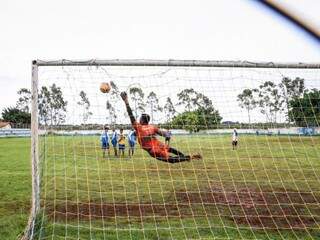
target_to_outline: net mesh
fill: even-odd
[[[320,140],[319,136],[320,104],[319,92],[320,86],[320,69],[286,69],[171,67],[86,66],[78,67],[51,67],[39,67],[39,114],[40,208],[33,231],[33,239],[317,239],[320,235]],[[186,155],[201,154],[203,159],[172,164],[152,157],[136,143],[133,156],[128,155],[129,146],[128,135],[131,128],[129,116],[119,94],[126,90],[134,116],[138,118],[143,112],[151,115],[151,122],[165,132],[171,131],[170,146]],[[120,128],[124,128],[125,146],[124,156],[115,154],[111,140],[114,128],[119,135]],[[109,149],[103,149],[101,139],[104,135],[104,126],[108,126]],[[99,91],[100,82],[108,82],[111,86],[110,93],[104,94]],[[237,140],[238,145],[232,147],[232,142]],[[164,142],[164,138],[158,136],[159,140]],[[285,79],[289,79],[285,87]]]

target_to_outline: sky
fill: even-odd
[[[219,1],[215,0],[181,1],[164,0],[160,1],[140,0],[136,1],[112,0],[105,1],[59,0],[54,1],[34,0],[27,1],[13,0],[0,0],[0,27],[1,31],[0,46],[0,111],[5,107],[14,105],[17,99],[16,91],[20,88],[25,87],[30,88],[31,72],[31,59],[131,59],[191,59],[214,60],[237,60],[287,62],[320,62],[320,46],[306,34],[253,1],[245,0],[231,0]],[[320,1],[306,0],[284,0],[278,1],[312,23],[319,28],[320,24]]]

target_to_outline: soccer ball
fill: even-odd
[[[111,88],[109,83],[104,82],[102,83],[101,83],[100,87],[100,91],[103,93],[108,93],[109,92]]]

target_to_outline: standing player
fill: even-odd
[[[118,142],[119,152],[119,156],[122,156],[120,155],[124,156],[125,148],[125,135],[123,133],[123,129],[120,129],[120,133]]]
[[[113,131],[111,139],[111,141],[114,151],[115,156],[119,155],[117,153],[118,136],[118,134],[114,128],[113,128],[112,132]]]
[[[232,147],[234,151],[237,147],[238,143],[238,133],[236,129],[237,128],[234,128],[232,136]]]
[[[136,131],[138,141],[142,148],[148,152],[151,156],[161,161],[170,163],[174,163],[186,161],[189,161],[193,159],[202,159],[202,156],[200,154],[190,155],[185,155],[177,150],[168,146],[168,145],[162,143],[155,137],[158,135],[165,137],[166,132],[159,130],[155,125],[149,125],[150,117],[148,114],[142,114],[138,123],[133,115],[128,99],[126,92],[122,92],[121,96],[126,106],[127,111],[130,118],[131,123],[133,127]],[[175,154],[173,155],[169,154]]]
[[[134,150],[136,142],[136,133],[134,129],[132,128],[129,133],[128,135],[129,151],[129,157],[130,157],[134,155]]]
[[[106,125],[104,128],[104,131],[101,136],[101,146],[103,153],[103,158],[105,158],[106,152],[107,150],[108,152],[108,156],[110,156],[110,151],[109,138],[108,131],[109,129]]]
[[[169,147],[170,143],[170,142],[172,134],[170,130],[168,129],[167,133],[166,131],[165,140],[165,145],[166,143]]]

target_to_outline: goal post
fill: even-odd
[[[31,98],[31,141],[31,167],[32,185],[31,206],[31,210],[27,227],[23,236],[22,239],[33,239],[35,221],[37,213],[38,213],[40,205],[40,186],[39,163],[39,159],[38,136],[38,66],[36,61],[32,61],[31,78],[31,89],[32,93]]]
[[[319,157],[320,113],[320,99],[315,98],[320,90],[320,63],[290,63],[234,61],[176,60],[139,60],[123,59],[101,60],[32,60],[32,79],[31,83],[32,101],[31,128],[32,203],[28,224],[22,239],[107,239],[110,233],[110,239],[149,239],[156,238],[173,239],[188,238],[193,230],[191,238],[196,239],[206,238],[229,239],[234,235],[237,239],[278,237],[282,240],[287,234],[292,237],[306,236],[315,239],[320,222],[320,215],[316,208],[320,206],[320,179],[319,164],[314,160]],[[112,143],[104,151],[106,158],[101,157],[100,136],[104,134],[104,127],[108,125],[110,141],[112,128],[124,129],[126,141],[131,128],[127,112],[120,96],[120,91],[126,91],[135,117],[144,112],[154,115],[153,123],[173,135],[173,146],[189,155],[197,152],[203,156],[203,161],[169,164],[149,156],[137,143],[135,147],[136,153],[132,158],[113,157]],[[108,82],[111,86],[111,93],[104,94],[99,91],[100,82]],[[232,152],[231,142],[239,136],[238,152]],[[302,109],[300,113],[293,110],[298,107]],[[299,209],[301,204],[308,207]],[[301,173],[303,178],[295,178]],[[275,204],[279,209],[272,209]]]

